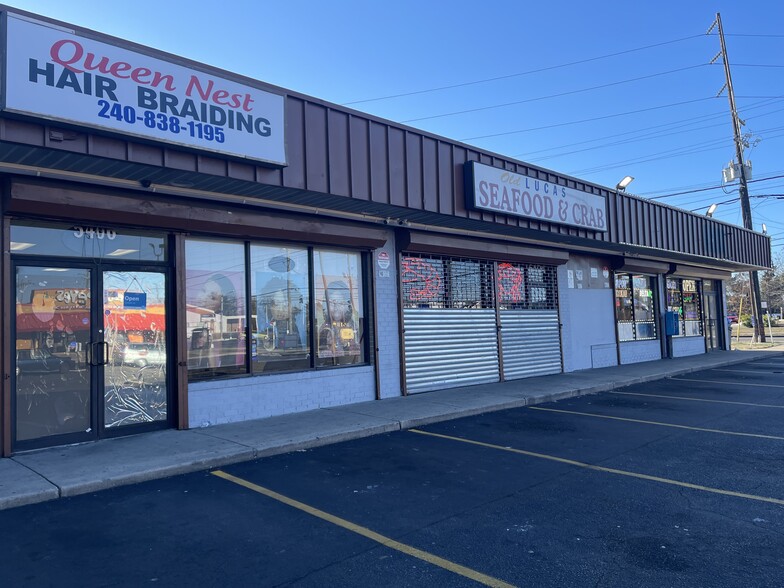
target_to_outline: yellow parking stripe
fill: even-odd
[[[777,408],[782,409],[784,406],[780,405],[773,405],[732,401],[718,400],[697,398],[645,393],[622,392],[612,390],[603,393],[632,396],[651,397],[672,399],[702,402],[728,404],[746,406],[770,408]]]
[[[742,382],[724,381],[720,381],[697,379],[685,378],[671,377],[667,379],[674,380],[692,382],[710,383],[719,384],[730,384],[747,386],[764,387],[784,388],[784,385],[767,384],[749,383]]]
[[[716,429],[697,427],[667,423],[637,419],[628,418],[592,413],[559,409],[555,409],[533,406],[531,406],[527,409],[542,411],[600,418],[629,422],[652,425],[696,431],[739,436],[776,440],[784,440],[784,437],[722,430]]]
[[[599,472],[608,473],[650,481],[712,493],[781,505],[784,505],[784,500],[731,491],[694,484],[665,478],[605,467],[554,456],[486,443],[469,439],[434,433],[417,429],[409,429],[410,432],[478,446],[547,460]]]
[[[501,588],[514,588],[514,586],[493,577],[481,573],[466,567],[376,533],[366,528],[273,491],[217,469],[211,473],[216,476],[244,487],[323,520],[372,540],[384,546],[398,551],[449,571],[487,586]]]

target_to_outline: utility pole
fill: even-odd
[[[733,125],[736,156],[739,168],[739,194],[744,225],[746,229],[753,230],[752,214],[750,205],[744,156],[744,146],[741,129],[742,123],[737,113],[729,63],[726,48],[720,12],[716,14],[716,19],[709,29],[708,35],[717,25],[721,48],[720,54],[722,58],[726,77],[726,84],[719,93],[726,87],[727,89]],[[752,316],[754,324],[754,339],[760,342],[765,342],[764,326],[762,322],[761,294],[758,273],[757,271],[750,271],[750,275]]]

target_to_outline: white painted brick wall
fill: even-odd
[[[661,359],[661,345],[659,340],[652,340],[648,341],[632,341],[620,343],[620,353],[622,365],[648,361],[652,361]]]
[[[372,400],[375,396],[375,380],[372,365],[331,369],[193,383],[189,384],[189,426],[193,428],[254,419]]]
[[[618,365],[618,352],[617,343],[611,343],[613,344],[591,345],[591,368],[597,368],[614,366]]]
[[[705,338],[700,336],[701,337],[673,337],[672,341],[673,357],[682,357],[701,354],[705,354]]]
[[[394,231],[388,231],[387,242],[383,248],[376,250],[373,256],[373,269],[375,273],[376,289],[376,306],[378,329],[377,337],[379,353],[380,393],[381,398],[400,396],[402,392],[400,373],[401,367],[400,344],[400,332],[402,327],[399,323],[398,304],[398,262],[395,250]],[[391,262],[388,270],[382,270],[377,263],[378,253],[382,251],[388,253]],[[388,277],[384,274],[379,274],[380,270],[388,272]]]

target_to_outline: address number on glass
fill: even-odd
[[[116,239],[117,234],[114,230],[96,227],[84,227],[78,226],[73,228],[73,233],[76,238],[98,239],[101,240],[103,239],[112,240]]]

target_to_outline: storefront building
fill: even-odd
[[[5,48],[3,109],[0,115],[0,175],[2,179],[2,397],[0,423],[3,456],[36,448],[169,428],[200,427],[448,388],[703,353],[728,347],[722,284],[732,271],[771,267],[769,237],[613,190],[121,40],[8,8],[1,8]]]

